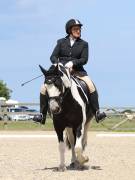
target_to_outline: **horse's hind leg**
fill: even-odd
[[[84,127],[84,133],[82,139],[82,145],[83,151],[84,151],[87,144],[87,135],[90,122],[90,121],[86,123]],[[89,160],[88,156],[84,156],[85,162],[88,162]]]
[[[73,165],[75,164],[77,159],[76,158],[75,149],[74,145],[75,147],[75,138],[73,133],[73,129],[71,128],[66,128],[66,132],[68,140],[70,144],[70,145],[67,146],[71,146],[72,156],[71,161],[71,165],[75,166]]]
[[[87,140],[87,125],[86,127],[83,123],[77,130],[77,139],[75,147],[75,150],[77,157],[78,162],[82,165],[87,162],[89,161],[88,157],[84,156],[83,153],[84,147],[86,146]]]
[[[83,155],[84,146],[83,142],[85,135],[86,128],[85,130],[86,119],[85,106],[83,106],[82,109],[82,113],[83,117],[82,117],[83,119],[82,124],[77,128],[76,133],[76,141],[75,150],[77,157],[78,162],[82,165],[87,162],[88,162],[89,159]]]
[[[82,142],[83,149],[85,149],[85,148],[87,144],[87,135],[90,122],[90,121],[86,123],[84,127],[84,132]]]
[[[85,163],[89,161],[89,160],[88,156],[84,156],[83,153],[80,148],[76,148],[75,150],[77,157],[77,161],[80,165],[80,167],[84,165]]]

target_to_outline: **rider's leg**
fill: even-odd
[[[83,80],[87,85],[90,91],[90,99],[94,114],[95,114],[96,121],[97,123],[106,117],[106,115],[103,111],[102,114],[99,109],[100,109],[99,107],[98,94],[96,89],[91,79],[87,76],[79,76],[79,78]]]
[[[48,110],[48,97],[47,97],[45,85],[44,84],[41,86],[40,97],[40,113],[42,113],[42,119],[41,124],[45,124],[47,112]]]

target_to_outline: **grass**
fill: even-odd
[[[12,130],[10,131],[15,130],[23,131],[25,130],[27,131],[28,130],[32,131],[43,130],[49,131],[54,130],[52,122],[52,120],[48,119],[47,120],[45,125],[41,125],[40,123],[36,123],[32,121],[11,121],[3,122],[5,121],[0,121],[0,130]]]
[[[27,130],[37,131],[38,130],[49,131],[54,130],[52,120],[49,118],[48,117],[45,125],[40,125],[39,123],[35,123],[32,121],[14,121],[16,122],[10,121],[0,121],[0,130],[12,130],[10,131],[17,130],[24,131],[24,130],[28,131]],[[97,124],[95,120],[93,119],[90,125],[89,130],[92,131],[106,131],[123,132],[135,132],[135,122],[134,120],[125,122],[125,123],[118,127],[114,130],[111,130],[112,127],[116,124],[123,120],[122,118],[118,117],[112,117],[107,119],[101,123]]]
[[[124,120],[125,119],[123,119],[120,117],[109,117],[111,118],[106,118],[106,120],[105,120],[101,123],[97,124],[94,120],[92,121],[89,129],[91,131],[107,131],[122,132],[135,132],[135,122],[134,120],[130,121],[129,120],[117,127],[118,128],[112,129],[115,125]]]

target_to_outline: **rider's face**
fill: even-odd
[[[81,27],[77,25],[75,27],[74,25],[71,29],[71,33],[74,38],[79,38],[81,35]]]

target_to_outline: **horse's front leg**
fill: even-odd
[[[63,131],[59,132],[57,134],[59,142],[59,146],[60,160],[60,164],[58,170],[59,171],[65,171],[66,170],[65,161],[65,145],[63,135]]]

